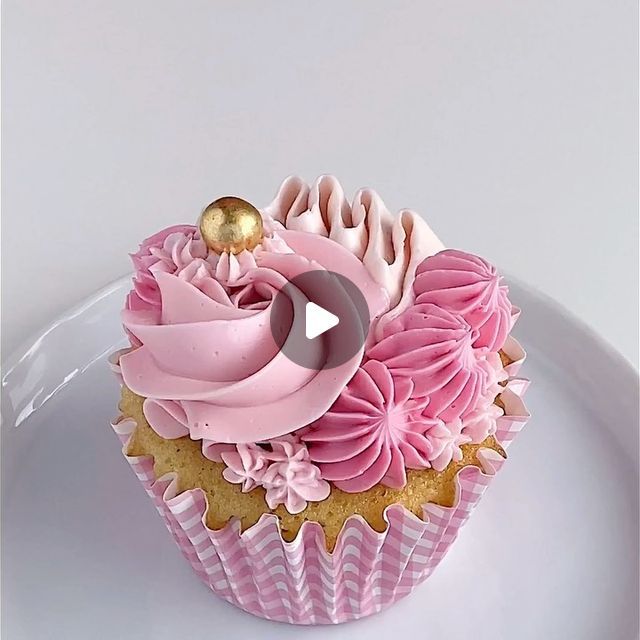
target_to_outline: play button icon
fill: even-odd
[[[368,333],[370,321],[368,305],[363,295],[353,282],[340,274],[325,270],[315,270],[300,274],[289,281],[277,293],[272,304],[270,318],[271,333],[280,351],[290,360],[300,366],[318,371],[338,367],[352,358],[362,349]]]
[[[316,304],[312,302],[307,302],[305,310],[305,334],[307,339],[313,339],[339,324],[340,318]]]

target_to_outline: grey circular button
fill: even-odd
[[[271,312],[271,332],[278,347],[285,356],[300,366],[317,371],[338,367],[352,358],[362,347],[365,342],[370,324],[369,309],[364,296],[353,282],[340,274],[324,270],[316,270],[301,274],[288,282],[274,297]]]

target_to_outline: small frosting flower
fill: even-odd
[[[264,473],[261,483],[266,492],[265,498],[269,507],[274,510],[279,504],[283,504],[288,512],[292,514],[299,513],[305,509],[308,501],[318,502],[327,498],[330,492],[330,484],[321,478],[320,469],[310,461],[307,447],[292,437],[271,441],[273,451],[270,457],[273,461]]]
[[[488,405],[479,407],[468,414],[464,419],[462,433],[470,437],[472,443],[480,443],[489,436],[495,434],[497,429],[497,419],[504,414],[502,409],[491,401]]]
[[[433,450],[430,460],[431,466],[438,471],[443,471],[451,461],[458,462],[463,458],[462,445],[470,443],[480,443],[497,431],[497,418],[503,414],[502,409],[493,403],[493,397],[472,411],[462,419],[458,418],[448,422],[438,419],[429,418],[427,410],[423,416],[428,426],[425,435],[430,442]]]
[[[434,454],[432,444],[424,432],[428,424],[420,414],[421,403],[411,399],[414,383],[407,377],[394,377],[384,364],[371,359],[361,367],[329,411],[316,422],[301,438],[310,444],[309,452],[312,460],[318,462],[324,478],[333,481],[338,488],[348,492],[364,491],[379,483],[399,489],[406,484],[406,468],[417,469],[428,468],[430,459]]]
[[[431,466],[437,471],[443,471],[449,464],[452,460],[458,462],[462,460],[463,454],[461,446],[470,442],[472,439],[470,435],[464,433],[463,425],[460,419],[453,420],[452,422],[446,423],[441,420],[428,420],[430,425],[425,434],[433,448],[433,452],[431,458]]]
[[[246,493],[259,486],[265,488],[265,500],[272,510],[282,503],[289,513],[295,514],[305,510],[308,501],[321,501],[328,497],[330,490],[329,484],[321,478],[320,469],[310,461],[307,447],[294,436],[290,436],[270,441],[261,446],[257,444],[239,444],[229,451],[229,445],[223,445],[218,455],[227,466],[223,471],[223,476],[228,482],[242,485],[242,491]],[[212,454],[217,449],[213,445]]]
[[[456,250],[445,250],[425,259],[418,267],[413,286],[416,304],[432,303],[453,313],[461,315],[476,333],[472,345],[477,348],[487,347],[489,351],[497,351],[501,349],[513,325],[513,309],[508,297],[508,288],[494,267],[478,256]]]
[[[478,335],[460,315],[454,314],[432,304],[420,303],[409,308],[384,327],[382,339],[368,350],[367,357],[384,363],[394,376],[410,378],[414,381],[414,397],[428,398],[425,415],[448,422],[465,415],[476,407],[481,399],[499,392],[498,382],[504,377],[499,354],[473,348],[473,344]]]
[[[223,471],[223,477],[229,482],[235,484],[242,484],[242,491],[246,493],[259,486],[269,463],[269,459],[266,451],[256,444],[238,444],[235,451],[225,451],[220,454],[221,459],[228,466]]]

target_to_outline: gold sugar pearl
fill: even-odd
[[[261,241],[263,237],[263,229],[262,216],[254,206],[240,198],[228,196],[216,200],[206,207],[200,216],[199,225],[202,238],[210,249],[219,254],[226,252],[236,254],[245,250],[252,251]]]

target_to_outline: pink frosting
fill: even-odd
[[[463,453],[460,446],[472,442],[480,442],[496,431],[496,420],[503,412],[489,400],[482,400],[482,408],[476,408],[463,419],[456,417],[447,421],[429,414],[429,398],[415,398],[413,380],[403,376],[394,376],[384,363],[370,359],[358,371],[330,410],[300,436],[308,444],[310,457],[319,465],[323,477],[331,481],[342,490],[352,493],[367,490],[380,483],[393,488],[402,488],[407,482],[406,469],[420,469],[433,468],[442,472],[451,461],[461,461]]]
[[[283,439],[272,443],[275,460],[268,468],[263,478],[262,483],[266,491],[266,502],[272,510],[282,503],[291,514],[299,513],[305,509],[308,501],[318,502],[327,498],[330,492],[330,484],[321,478],[320,469],[310,461],[307,447],[292,439],[287,440]]]
[[[208,250],[196,227],[192,225],[176,225],[163,230],[146,239],[140,246],[138,251],[131,256],[135,271],[133,280],[134,288],[129,295],[127,305],[129,309],[160,309],[160,293],[155,276],[157,272],[170,273],[176,273],[186,266],[194,264],[199,265],[201,261],[207,258]]]
[[[154,242],[143,245],[159,292],[159,308],[153,296],[147,296],[145,305],[131,305],[123,313],[123,325],[141,346],[120,358],[122,377],[128,387],[145,398],[144,412],[151,426],[164,438],[175,438],[189,434],[194,439],[222,442],[256,442],[287,434],[311,423],[328,409],[356,371],[362,358],[362,349],[341,366],[319,371],[297,366],[279,350],[270,333],[270,315],[273,296],[290,280],[307,271],[327,267],[350,278],[366,296],[373,319],[388,308],[388,297],[383,289],[373,281],[360,261],[343,247],[323,237],[297,232],[286,232],[285,240],[297,253],[278,253],[270,247],[233,257],[181,259],[186,256],[182,240],[174,242],[183,249],[169,252],[165,246],[175,234],[159,234]],[[332,299],[343,311],[340,316],[344,330],[360,331],[359,318],[346,292],[341,299]],[[325,292],[299,290],[292,302],[295,313],[305,314],[306,301],[320,301]],[[322,365],[334,338],[328,333],[314,342],[317,367]],[[228,265],[220,272],[225,260],[237,261],[238,265]],[[162,256],[154,248],[162,242]],[[194,234],[191,246],[198,240]]]
[[[334,405],[302,437],[310,446],[310,458],[319,464],[323,477],[334,482],[337,487],[348,492],[364,491],[380,483],[398,489],[406,484],[406,468],[418,469],[430,467],[429,460],[433,455],[432,443],[424,434],[426,424],[420,413],[421,403],[412,399],[413,385],[409,378],[394,378],[384,364],[370,360],[361,367]]]
[[[269,464],[269,460],[266,454],[267,452],[258,445],[250,443],[236,445],[232,450],[223,452],[220,459],[228,466],[223,471],[223,477],[230,483],[242,485],[242,492],[246,493],[261,485],[262,479]]]
[[[385,363],[394,376],[409,377],[414,381],[414,396],[427,398],[426,416],[441,419],[448,422],[466,415],[480,405],[485,404],[488,397],[492,400],[501,391],[498,384],[504,377],[499,354],[473,348],[473,344],[479,333],[470,327],[461,316],[453,314],[432,304],[419,303],[411,307],[384,327],[382,339],[368,350],[367,357]]]
[[[452,461],[459,462],[463,456],[461,446],[470,443],[479,443],[485,440],[488,436],[496,433],[498,418],[503,415],[503,410],[493,403],[493,398],[485,398],[481,405],[466,415],[464,419],[456,418],[446,423],[438,418],[434,419],[429,416],[429,411],[425,410],[423,417],[428,426],[425,434],[434,449],[430,459],[431,466],[438,471],[443,471]]]
[[[448,466],[451,461],[459,462],[463,456],[461,446],[471,442],[471,437],[464,433],[463,424],[460,419],[456,419],[450,422],[446,423],[441,420],[437,419],[434,421],[428,421],[429,427],[427,431],[427,435],[434,448],[431,464],[436,471],[442,471]]]
[[[494,267],[478,256],[456,250],[445,250],[425,259],[418,267],[413,287],[416,297],[416,303],[431,303],[463,317],[473,330],[478,331],[473,342],[474,347],[486,347],[491,351],[497,351],[502,348],[513,325],[513,309],[508,297],[508,289]]]
[[[224,478],[248,491],[263,486],[270,508],[283,504],[292,513],[303,511],[308,501],[324,500],[329,491],[328,479],[347,492],[363,491],[380,483],[398,489],[406,484],[406,469],[442,469],[462,456],[461,445],[494,435],[502,411],[492,403],[506,375],[498,355],[518,314],[507,298],[508,290],[493,266],[473,255],[444,248],[420,216],[405,210],[394,218],[374,191],[361,190],[350,205],[336,179],[324,175],[310,187],[295,177],[286,180],[273,203],[263,212],[265,237],[259,248],[236,255],[210,253],[194,225],[173,226],[144,241],[134,256],[134,288],[128,297],[122,320],[134,348],[120,355],[119,369],[126,386],[145,398],[144,411],[149,424],[165,439],[186,436],[203,441],[203,455],[225,463]],[[326,268],[338,272],[356,284],[368,302],[372,326],[366,346],[340,367],[319,371],[331,346],[331,332],[313,341],[316,370],[298,366],[283,355],[271,336],[270,317],[274,295],[290,280],[307,271]],[[322,305],[323,291],[297,290],[290,295],[295,314],[304,314],[307,301]],[[338,303],[342,328],[359,331],[359,318],[346,294]]]
[[[392,305],[371,333],[371,337],[378,337],[385,323],[403,311],[413,300],[412,288],[416,268],[425,258],[443,250],[444,246],[427,224],[425,220],[413,211],[405,209],[394,216],[387,208],[382,199],[374,190],[367,188],[359,190],[350,203],[345,196],[342,186],[334,176],[322,175],[310,186],[298,177],[289,177],[282,184],[274,200],[265,210],[266,215],[283,224],[288,229],[327,237],[344,247],[362,262],[375,282],[381,285],[388,293]]]
[[[236,256],[226,253],[219,255],[209,252],[196,227],[188,225],[178,225],[161,231],[142,243],[137,253],[131,255],[135,270],[133,281],[134,287],[127,298],[127,309],[135,311],[153,311],[159,314],[162,306],[161,293],[158,282],[158,274],[171,274],[193,285],[211,298],[223,304],[228,304],[234,301],[234,297],[228,295],[225,286],[232,286],[251,269],[257,267],[253,253],[244,252]],[[270,248],[281,253],[291,252],[286,246],[272,239],[267,239]],[[235,292],[235,296],[246,296],[247,290]]]
[[[261,485],[265,490],[265,499],[272,510],[282,503],[288,512],[295,514],[305,510],[308,501],[317,502],[326,499],[330,492],[330,484],[321,478],[320,469],[310,461],[307,448],[295,437],[290,436],[271,441],[263,446],[255,444],[237,444],[233,451],[222,452],[221,457],[227,467],[223,472],[223,477],[231,483],[242,484],[242,491],[247,492]]]
[[[465,417],[462,432],[469,437],[471,442],[475,443],[479,443],[483,441],[489,436],[495,434],[497,429],[497,421],[504,413],[501,408],[488,399],[486,406],[480,406],[472,411]]]

